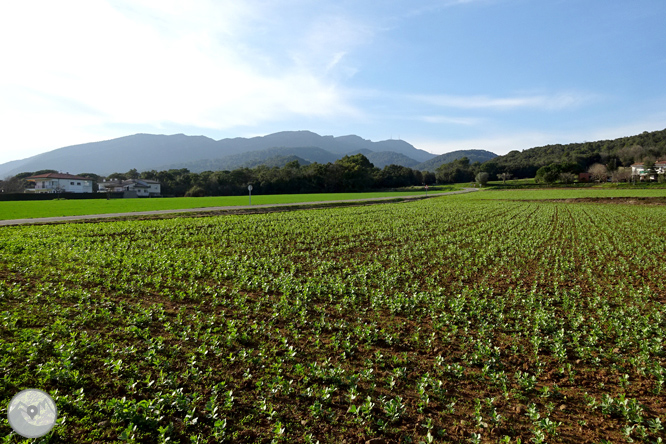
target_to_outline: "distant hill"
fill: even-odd
[[[139,171],[152,169],[160,164],[185,157],[195,158],[212,157],[206,153],[216,152],[217,142],[212,139],[201,136],[187,136],[180,134],[167,136],[161,135],[138,134],[105,141],[89,143],[64,147],[24,159],[0,165],[0,178],[26,171],[35,171],[45,169],[52,169],[72,173],[89,172],[105,175],[114,172],[124,172],[135,167]]]
[[[483,163],[497,157],[497,154],[483,150],[459,150],[440,155],[431,159],[414,166],[417,169],[423,171],[429,171],[434,172],[440,165],[452,162],[463,157],[467,157],[470,161],[470,163],[479,162]]]
[[[291,162],[296,161],[302,166],[308,165],[313,162],[310,162],[297,156],[291,155],[286,156],[277,156],[267,159],[263,160],[256,164],[249,163],[241,166],[247,168],[254,168],[261,165],[271,168],[276,167],[280,168]]]
[[[385,166],[393,164],[412,168],[419,164],[419,162],[403,154],[390,151],[383,151],[381,152],[372,152],[365,154],[369,161],[376,167],[383,169]]]
[[[666,129],[658,131],[646,132],[637,135],[602,141],[549,145],[527,149],[522,151],[512,151],[504,155],[491,160],[497,171],[504,171],[512,173],[516,178],[534,177],[540,167],[553,164],[562,164],[577,165],[580,170],[585,171],[594,163],[599,162],[613,167],[628,166],[645,158],[666,158]]]
[[[186,168],[192,172],[199,173],[205,171],[217,171],[232,170],[245,167],[250,168],[261,165],[274,166],[282,166],[292,160],[298,160],[303,165],[316,162],[321,163],[333,162],[343,155],[334,154],[317,147],[310,147],[290,148],[283,147],[279,148],[270,148],[265,150],[251,151],[244,153],[231,155],[216,159],[206,159],[189,162],[182,162],[174,164],[160,165],[156,170],[162,170]],[[283,164],[281,160],[285,160]]]
[[[260,137],[223,139],[218,141],[202,136],[140,134],[104,141],[64,147],[24,159],[0,165],[0,178],[26,171],[53,169],[65,172],[90,172],[105,175],[115,172],[124,172],[134,168],[141,171],[162,169],[166,166],[202,171],[210,169],[231,169],[235,166],[251,164],[278,156],[295,156],[307,161],[324,163],[338,159],[349,153],[363,152],[393,152],[422,163],[436,156],[401,140],[388,140],[375,142],[353,135],[337,137],[319,135],[309,131],[286,131]],[[277,148],[308,148],[297,152],[276,151],[260,154],[258,152]]]

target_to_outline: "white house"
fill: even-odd
[[[632,171],[632,176],[636,176],[640,178],[640,180],[656,180],[655,174],[649,177],[646,169],[644,163],[635,163],[631,165]],[[666,174],[666,160],[656,161],[654,165],[654,170],[656,171],[657,175]]]
[[[124,192],[127,197],[153,197],[160,196],[161,192],[161,186],[159,181],[144,179],[131,179],[123,181],[117,180],[99,182],[99,192],[105,192],[109,191],[114,192]]]
[[[92,179],[85,177],[60,173],[47,173],[25,178],[29,181],[35,182],[35,188],[27,191],[42,193],[58,193],[62,192],[79,193],[93,193],[93,183]]]

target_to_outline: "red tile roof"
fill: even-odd
[[[43,179],[64,179],[85,180],[92,180],[91,178],[74,175],[59,173],[46,173],[26,178],[26,180]]]

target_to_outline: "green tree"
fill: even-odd
[[[373,175],[375,167],[363,154],[358,154],[351,156],[345,156],[334,163],[342,169],[342,186],[345,191],[358,191],[370,188],[373,184]]]
[[[463,157],[452,162],[440,165],[436,171],[436,178],[439,183],[458,183],[469,182],[474,179],[474,175],[472,172],[469,159],[467,157]]]
[[[139,179],[140,175],[136,168],[133,168],[126,172],[125,175],[128,179]]]
[[[128,178],[125,173],[120,173],[114,172],[106,177],[106,180],[110,181],[113,180],[121,180],[119,181],[127,180]]]
[[[535,178],[536,182],[541,183],[546,183],[551,184],[556,182],[559,178],[561,171],[559,166],[554,164],[543,166],[537,170]]]
[[[481,186],[485,186],[487,183],[489,179],[489,173],[485,172],[480,172],[476,174],[475,181]]]
[[[202,197],[206,195],[205,190],[201,187],[197,185],[194,185],[185,193],[185,197]]]

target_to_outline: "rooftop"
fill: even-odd
[[[92,178],[75,175],[71,175],[67,173],[46,173],[38,175],[27,177],[26,180],[45,179],[64,179],[85,180],[92,180]]]

